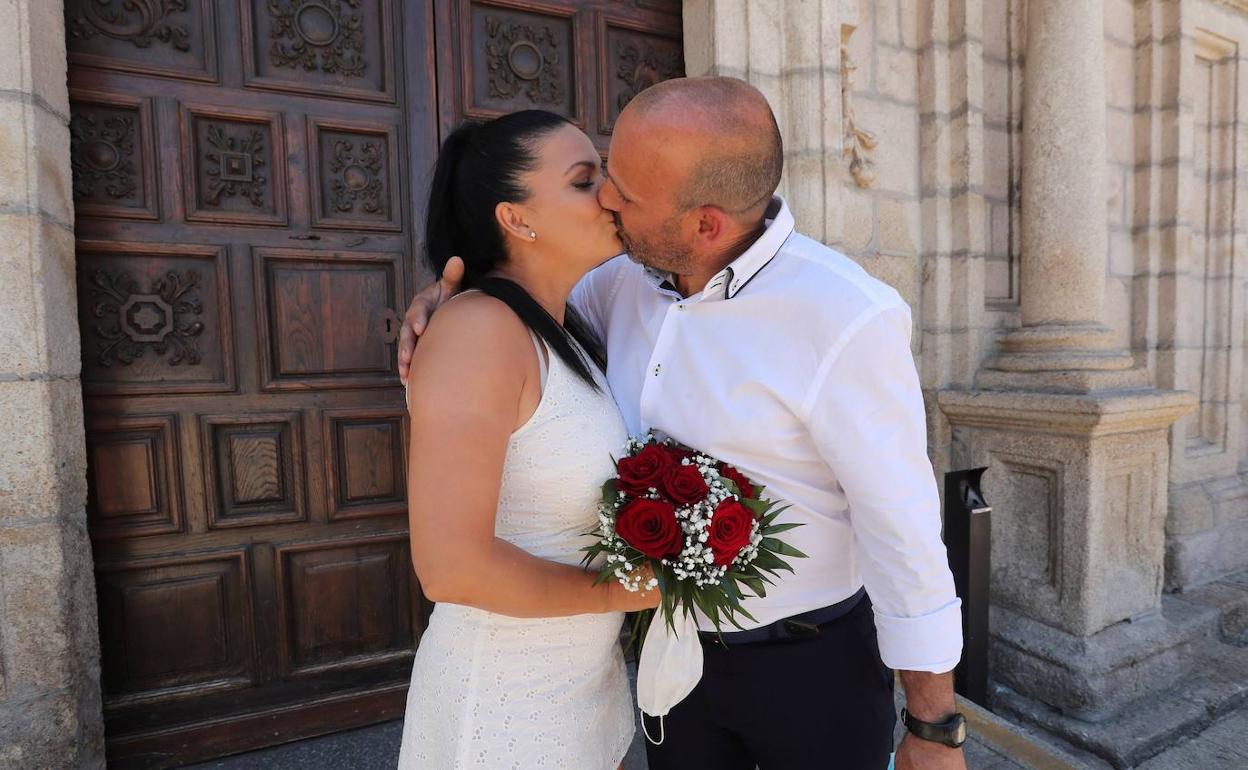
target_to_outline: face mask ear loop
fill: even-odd
[[[656,742],[649,734],[645,724],[645,715],[643,710],[642,715],[641,722],[643,733],[648,741],[653,745],[659,746],[664,742],[665,738],[664,716],[659,716],[660,724],[660,739]]]

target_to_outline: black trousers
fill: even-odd
[[[725,646],[704,639],[704,674],[694,691],[664,718],[662,745],[646,744],[650,770],[763,770],[885,770],[893,747],[894,720],[893,672],[884,666],[879,654],[870,600],[864,598],[851,612],[821,627],[819,635],[804,639]],[[648,733],[657,740],[661,732],[658,718],[643,717]]]

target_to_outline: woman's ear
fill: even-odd
[[[528,224],[524,213],[520,207],[508,202],[502,202],[497,205],[495,210],[496,218],[500,226],[505,233],[525,241],[531,241],[532,228]]]

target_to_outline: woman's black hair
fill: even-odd
[[[434,274],[440,276],[451,256],[461,256],[466,267],[463,288],[479,290],[506,303],[533,332],[583,380],[598,390],[589,362],[604,371],[605,359],[600,342],[570,305],[566,309],[563,327],[515,281],[488,274],[508,258],[503,233],[494,213],[500,202],[523,202],[530,196],[520,178],[536,166],[539,139],[571,122],[559,115],[541,110],[523,110],[483,123],[464,123],[444,140],[432,179],[426,229],[426,253]]]

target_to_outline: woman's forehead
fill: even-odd
[[[578,128],[569,124],[550,133],[545,139],[541,146],[540,153],[544,161],[563,163],[564,167],[573,162],[581,160],[593,161],[597,164],[598,154],[588,136]]]

